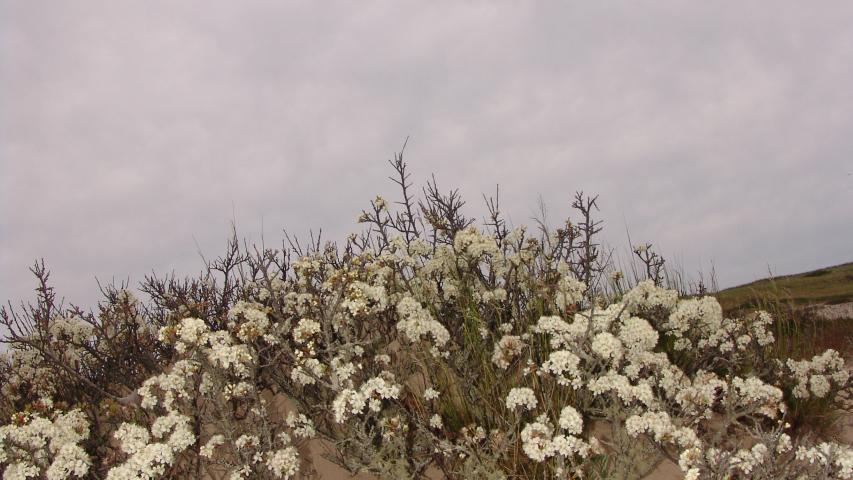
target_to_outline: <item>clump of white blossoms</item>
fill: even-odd
[[[299,455],[295,447],[289,446],[277,451],[267,454],[265,464],[273,473],[277,478],[288,479],[293,477],[299,472]]]
[[[625,305],[628,311],[632,313],[646,313],[650,310],[659,309],[666,311],[671,311],[675,306],[678,300],[678,295],[677,291],[664,289],[657,286],[650,280],[643,280],[627,293],[623,296],[622,301]]]
[[[484,255],[497,255],[499,251],[494,239],[488,235],[484,235],[480,230],[472,226],[458,232],[454,239],[453,245],[455,251],[472,259],[479,259]]]
[[[609,362],[617,363],[621,360],[623,353],[622,343],[612,334],[608,332],[600,332],[593,338],[591,348],[594,353],[606,361]]]
[[[789,358],[785,365],[790,370],[790,375],[795,383],[793,394],[799,398],[807,398],[811,396],[822,398],[826,397],[832,389],[839,390],[846,386],[849,378],[849,373],[844,365],[844,360],[837,351],[830,349],[821,354],[815,356],[810,360],[797,361]]]
[[[583,418],[577,410],[571,406],[566,406],[561,411],[559,419],[559,426],[568,433],[574,435],[581,435],[583,428]]]
[[[45,478],[51,480],[71,478],[85,478],[90,468],[91,460],[80,444],[88,436],[89,424],[84,414],[79,409],[66,412],[53,411],[51,400],[45,399],[41,401],[42,409],[46,411],[47,417],[39,413],[27,414],[16,414],[12,424],[0,426],[0,466],[4,467],[3,479]]]
[[[196,438],[191,427],[189,418],[174,412],[156,418],[151,427],[151,433],[142,427],[125,423],[115,433],[116,440],[120,441],[122,451],[129,456],[125,462],[111,469],[107,476],[107,480],[122,480],[132,478],[155,478],[163,476],[168,468],[175,462],[178,454],[191,445],[195,444]]]
[[[566,386],[570,385],[575,388],[579,388],[583,385],[582,374],[579,368],[581,359],[569,350],[558,350],[550,353],[549,357],[542,365],[540,369],[540,373],[547,374],[551,374],[556,377],[558,384]]]
[[[262,305],[243,301],[239,301],[228,311],[229,327],[236,332],[239,339],[245,342],[250,342],[266,334],[270,324],[267,314]]]
[[[570,273],[566,272],[561,277],[557,285],[557,289],[554,300],[557,307],[558,311],[562,312],[579,303],[583,300],[587,286],[582,282],[577,279]]]
[[[437,399],[440,395],[440,392],[432,388],[427,388],[424,392],[424,398],[429,401]]]
[[[358,390],[350,389],[343,389],[333,401],[332,408],[336,422],[341,423],[353,415],[360,415],[366,407],[373,412],[379,412],[382,407],[382,401],[397,399],[400,394],[402,387],[394,382],[394,376],[389,372],[384,372],[379,376],[373,377],[362,384]]]
[[[299,320],[296,326],[293,330],[292,335],[293,339],[296,344],[303,344],[307,342],[315,335],[319,334],[322,328],[320,323],[311,319],[304,318]]]
[[[541,462],[545,461],[550,455],[551,439],[553,432],[553,428],[542,419],[544,421],[538,421],[531,423],[527,423],[521,433],[522,448],[525,454],[534,461]]]
[[[495,345],[492,357],[492,362],[501,369],[505,369],[509,367],[510,363],[516,359],[521,354],[524,344],[520,336],[504,335]]]
[[[800,446],[796,452],[796,459],[807,462],[833,474],[834,473],[836,478],[848,479],[853,477],[853,451],[848,446],[842,445],[832,442],[823,442],[815,446],[811,447]]]
[[[631,317],[623,321],[619,329],[618,338],[629,352],[636,353],[650,351],[656,347],[659,339],[659,334],[646,319],[635,317]]]
[[[522,407],[527,410],[531,410],[536,409],[537,401],[535,393],[532,389],[525,387],[513,388],[506,397],[506,408],[513,411],[519,407]]]
[[[582,460],[589,457],[591,450],[598,450],[598,440],[593,437],[588,442],[579,437],[583,428],[583,419],[573,407],[569,406],[562,409],[558,423],[559,429],[555,430],[545,414],[541,415],[533,422],[526,424],[521,433],[522,449],[529,458],[537,462],[543,462],[550,458],[556,458],[561,465],[567,462],[571,465],[575,465],[578,458]]]
[[[443,325],[434,319],[431,314],[416,301],[412,298],[407,296],[402,298],[397,305],[397,310],[400,320],[397,324],[397,329],[403,333],[411,342],[418,342],[425,338],[430,337],[436,347],[442,347],[449,341],[450,337],[449,333]]]

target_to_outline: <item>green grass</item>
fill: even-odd
[[[759,280],[751,283],[723,290],[715,295],[725,310],[730,311],[747,310],[758,306],[757,299],[783,299],[791,302],[794,306],[801,307],[822,304],[835,304],[849,302],[853,302],[853,262],[803,273]]]

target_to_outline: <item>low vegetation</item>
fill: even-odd
[[[731,311],[760,307],[769,300],[774,300],[799,307],[853,302],[853,262],[793,275],[771,277],[740,286],[721,291],[715,295],[726,310]]]
[[[660,459],[671,459],[689,479],[853,478],[853,450],[797,428],[804,412],[830,412],[851,381],[837,350],[805,352],[805,338],[789,319],[754,307],[730,317],[715,297],[668,288],[664,260],[647,244],[632,247],[638,267],[627,279],[597,242],[602,223],[594,219],[597,199],[578,193],[571,204],[577,216],[552,228],[543,218],[536,229],[506,228],[497,198],[487,199],[490,214],[481,228],[465,214],[457,191],[442,192],[433,180],[416,200],[401,155],[391,162],[401,194],[395,205],[377,196],[357,219],[365,228],[339,245],[313,238],[306,244],[288,238],[281,249],[240,246],[236,236],[199,279],[147,278],[140,288],[148,298],[140,301],[123,286],[107,288],[97,313],[58,304],[43,263],[32,268],[39,282],[35,304],[0,310],[7,349],[0,362],[0,464],[4,478],[198,478],[261,479],[311,477],[313,471],[307,445],[319,441],[330,447],[326,456],[351,472],[366,472],[381,478],[425,478],[429,471],[450,479],[559,478],[638,479]]]

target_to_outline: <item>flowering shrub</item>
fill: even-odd
[[[358,219],[369,228],[340,247],[315,241],[306,251],[296,242],[290,250],[241,252],[234,238],[226,256],[208,265],[208,274],[191,282],[148,278],[142,288],[152,298],[146,306],[123,290],[113,290],[97,316],[55,305],[44,268],[35,270],[42,283],[39,304],[22,313],[2,310],[9,350],[0,366],[4,426],[0,431],[0,461],[4,478],[177,478],[284,479],[311,475],[308,441],[332,445],[328,457],[351,472],[368,472],[382,478],[423,478],[430,468],[449,478],[641,478],[657,459],[669,458],[691,479],[853,478],[853,452],[846,446],[794,437],[785,420],[790,401],[812,396],[830,400],[849,383],[839,353],[830,350],[809,360],[773,359],[773,319],[764,313],[728,319],[712,297],[684,298],[660,285],[658,271],[629,289],[607,289],[601,278],[622,279],[608,270],[593,240],[599,225],[589,218],[595,199],[575,198],[584,221],[552,231],[543,223],[536,237],[522,227],[507,231],[494,201],[490,203],[491,220],[482,231],[461,213],[462,202],[455,193],[441,194],[433,182],[416,208],[409,194],[405,164],[395,161],[403,193],[400,212],[391,212],[387,201],[377,197]],[[66,412],[35,408],[47,396],[77,408]],[[637,255],[661,261],[643,248]]]

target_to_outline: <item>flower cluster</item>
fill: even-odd
[[[557,290],[555,296],[555,303],[558,310],[562,312],[579,303],[583,300],[587,286],[582,282],[577,280],[571,273],[562,275],[557,285]]]
[[[523,407],[528,410],[532,410],[536,408],[537,402],[534,391],[532,389],[525,387],[513,388],[506,397],[506,408],[513,411],[519,407]]]
[[[156,418],[152,424],[149,432],[146,428],[134,424],[124,423],[115,432],[115,437],[121,444],[122,451],[129,456],[125,462],[110,469],[106,480],[126,480],[138,478],[155,478],[163,476],[167,468],[175,462],[177,455],[196,441],[189,418],[176,412],[170,412],[169,414]]]
[[[400,318],[396,328],[403,333],[411,342],[418,342],[425,337],[431,337],[435,347],[443,347],[450,339],[450,335],[447,329],[440,323],[433,319],[432,315],[415,300],[408,296],[402,298],[397,305],[397,311]]]
[[[70,478],[85,478],[91,466],[91,460],[80,444],[88,436],[89,424],[84,414],[79,409],[66,412],[54,411],[52,403],[49,399],[42,399],[38,405],[41,412],[26,414],[16,414],[11,424],[0,427],[0,465],[5,465],[4,479],[20,479],[41,477],[50,480],[56,480]]]
[[[382,375],[374,377],[366,381],[358,390],[352,389],[344,389],[337,395],[332,404],[335,421],[342,424],[349,416],[362,414],[366,406],[371,412],[379,412],[382,407],[382,401],[397,399],[401,391],[401,386],[394,383],[394,375],[389,372],[383,372]]]
[[[638,283],[635,287],[625,294],[622,300],[629,312],[640,314],[646,314],[657,309],[669,312],[674,308],[678,300],[678,293],[672,290],[668,290],[658,287],[652,280],[645,280]]]
[[[846,386],[849,378],[849,373],[845,367],[843,359],[836,350],[829,349],[823,353],[815,356],[810,360],[797,361],[792,359],[787,360],[786,365],[795,384],[793,388],[793,395],[798,398],[808,398],[812,396],[818,398],[826,398],[832,390],[837,391]]]
[[[550,458],[557,458],[563,462],[575,463],[576,458],[585,459],[593,452],[600,451],[598,440],[593,437],[588,442],[578,437],[583,428],[583,419],[573,407],[567,406],[561,412],[559,420],[559,429],[556,431],[545,415],[540,415],[534,422],[526,424],[521,433],[522,450],[531,459],[538,462],[542,462]]]
[[[492,361],[495,365],[502,369],[507,369],[512,361],[513,361],[521,354],[524,344],[520,336],[504,335],[495,345],[493,350]]]

